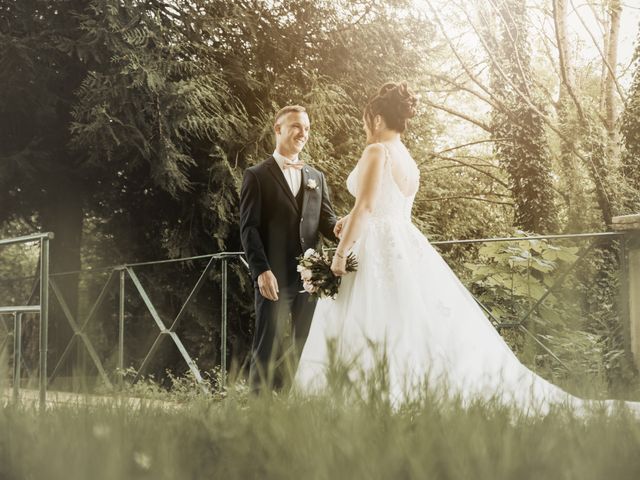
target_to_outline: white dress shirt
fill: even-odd
[[[298,194],[301,186],[302,177],[302,173],[300,169],[294,168],[284,168],[285,161],[291,161],[292,163],[296,163],[300,160],[297,156],[292,160],[290,160],[276,151],[274,151],[273,156],[282,171],[286,181],[290,188],[292,192],[294,197]]]

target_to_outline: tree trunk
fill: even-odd
[[[50,245],[50,270],[52,274],[77,271],[81,268],[81,244],[83,224],[83,212],[82,197],[73,181],[67,178],[60,178],[58,182],[53,184],[49,187],[48,204],[44,206],[41,212],[41,222],[43,230],[53,232],[56,236]],[[71,328],[53,292],[50,291],[49,344],[49,366],[53,368],[64,350],[73,333]],[[57,284],[72,316],[77,320],[78,308],[79,274],[73,274],[54,277]],[[71,361],[66,366],[64,371],[69,372]]]
[[[560,141],[560,163],[565,172],[562,191],[567,192],[563,195],[567,208],[567,221],[564,227],[565,231],[572,232],[584,231],[586,225],[586,219],[584,213],[585,206],[588,202],[584,191],[580,164],[574,153],[580,133],[584,130],[585,116],[580,102],[575,93],[574,86],[574,78],[567,31],[567,23],[568,0],[553,0],[553,16],[558,52],[559,74],[559,95],[556,107],[559,123],[563,136]],[[578,126],[571,115],[572,108],[576,109],[578,121]]]
[[[496,40],[496,53],[497,61],[492,62],[492,89],[515,118],[515,121],[498,109],[493,109],[492,120],[493,137],[500,140],[494,147],[497,157],[509,176],[509,184],[515,203],[515,226],[530,232],[545,233],[556,231],[557,221],[550,164],[551,160],[544,130],[544,122],[534,96],[535,85],[531,80],[530,52],[526,24],[526,2],[522,0],[503,0],[498,3],[497,11],[499,18]],[[522,96],[532,100],[527,102]]]
[[[571,121],[570,109],[572,101],[569,90],[572,84],[571,65],[571,60],[568,54],[568,42],[566,30],[567,0],[553,0],[553,14],[558,52],[558,60],[560,72],[559,87],[559,95],[556,107],[560,127],[567,138],[561,138],[559,159],[564,171],[577,173],[578,170],[573,152],[573,148],[575,144],[575,129],[570,125]],[[576,182],[573,175],[565,175],[564,189],[566,193],[564,197],[567,208],[567,223],[564,228],[568,231],[581,231],[581,220],[585,216],[582,214],[581,203],[578,193],[579,189],[579,182]]]
[[[615,102],[616,90],[617,55],[619,40],[619,35],[622,6],[620,0],[610,0],[609,7],[609,13],[610,21],[605,61],[608,66],[605,71],[606,72],[604,84],[604,99],[606,126],[608,136],[608,140],[606,152],[606,157],[611,160],[617,157],[619,153],[618,142],[618,135],[616,126],[617,120],[617,111]]]

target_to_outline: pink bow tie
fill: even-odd
[[[290,160],[285,160],[283,168],[285,169],[288,168],[295,168],[293,169],[301,170],[304,166],[304,162],[300,161],[296,162],[288,161]]]

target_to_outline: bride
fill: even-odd
[[[425,384],[445,387],[448,394],[458,396],[464,403],[477,399],[495,399],[530,412],[546,412],[552,404],[563,404],[580,410],[594,402],[574,397],[543,379],[522,365],[466,289],[438,253],[411,221],[412,204],[419,185],[419,170],[401,139],[409,118],[415,115],[417,99],[405,83],[386,83],[366,106],[363,118],[368,145],[347,180],[347,188],[355,198],[353,209],[345,219],[331,269],[337,275],[344,275],[336,300],[322,299],[318,303],[294,381],[296,390],[310,393],[319,392],[326,388],[329,364],[338,359],[341,365],[351,366],[350,377],[357,383],[357,375],[373,372],[383,358],[390,398],[395,404],[418,397]],[[345,276],[346,258],[351,251],[357,256],[359,271]],[[605,401],[608,407],[615,405],[615,401]]]

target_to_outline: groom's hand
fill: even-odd
[[[336,223],[333,230],[334,235],[338,238],[341,238],[342,230],[344,229],[344,225],[345,225],[348,218],[348,214],[347,216],[340,218]]]
[[[264,272],[259,275],[257,280],[260,293],[262,296],[272,301],[277,301],[279,291],[277,279],[270,269]]]

